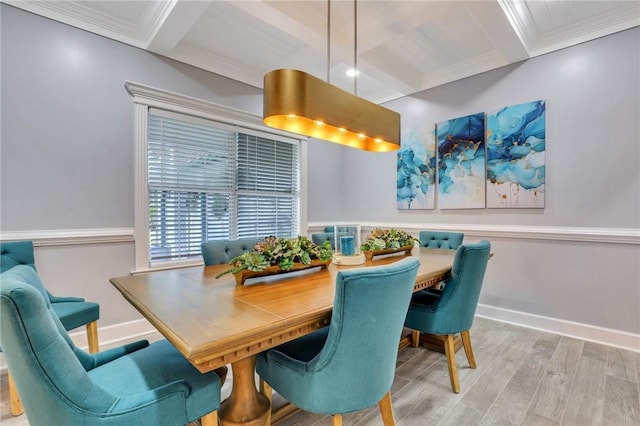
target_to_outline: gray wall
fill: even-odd
[[[546,189],[544,209],[404,210],[396,209],[396,154],[373,154],[343,147],[339,153],[343,167],[342,179],[333,191],[340,194],[341,216],[334,215],[330,204],[319,204],[308,212],[310,224],[338,221],[403,227],[416,232],[421,228],[488,229],[473,232],[465,241],[490,238],[495,257],[491,260],[481,298],[485,313],[497,316],[506,309],[526,313],[534,323],[536,315],[634,333],[640,332],[640,253],[638,242],[640,223],[640,66],[640,29],[636,28],[389,102],[386,106],[401,113],[403,129],[538,99],[546,99]],[[636,236],[633,244],[600,243],[594,238],[581,238],[581,234],[618,233]],[[323,165],[310,163],[310,181],[319,186]],[[564,242],[545,234],[559,227],[570,234]],[[535,231],[523,238],[513,235],[534,226]],[[516,232],[503,231],[509,227],[518,227]]]
[[[402,115],[402,128],[414,127],[423,122],[432,123],[513,104],[541,99],[546,100],[546,180],[545,209],[504,210],[400,211],[396,209],[395,167],[396,153],[377,154],[343,148],[344,169],[342,199],[346,220],[374,221],[458,223],[470,221],[474,223],[617,228],[640,228],[640,129],[638,123],[640,115],[640,80],[639,76],[640,28],[624,32],[442,86],[384,104]],[[309,222],[329,219],[332,214],[328,210],[310,211]],[[317,176],[321,170],[310,165],[310,175]]]
[[[639,29],[635,29],[390,102],[388,106],[402,113],[404,127],[423,121],[433,122],[529,100],[547,100],[547,206],[544,210],[398,211],[395,206],[395,154],[370,154],[315,140],[308,143],[308,220],[319,224],[337,221],[418,227],[425,224],[467,227],[482,224],[496,228],[511,224],[520,226],[635,229],[639,228],[640,186],[638,162],[640,158],[638,64]],[[1,4],[0,183],[0,232],[25,231],[37,236],[39,230],[107,230],[133,227],[133,119],[133,101],[123,86],[126,79],[261,114],[261,90]],[[481,302],[491,306],[635,333],[640,332],[640,257],[637,244],[617,244],[518,238],[499,234],[490,237],[494,251]],[[54,294],[83,296],[102,304],[101,337],[108,334],[105,328],[140,318],[108,282],[109,277],[128,274],[133,268],[133,242],[77,244],[72,241],[35,248],[39,272]],[[466,237],[471,241],[488,236],[478,233]]]
[[[15,231],[36,231],[95,230],[134,228],[134,100],[123,85],[128,80],[200,98],[257,114],[262,111],[262,90],[239,82],[152,54],[145,51],[1,4],[0,9],[1,49],[0,148],[0,230],[4,233]],[[129,274],[134,268],[134,248],[132,242],[77,244],[36,247],[36,263],[46,285],[54,294],[81,296],[101,304],[101,327],[141,318],[109,283],[108,278]]]
[[[130,46],[37,16],[2,4],[1,31],[2,64],[1,69],[2,163],[1,187],[3,201],[0,212],[3,230],[132,227],[134,219],[133,195],[134,149],[133,141],[134,127],[133,100],[124,87],[124,81],[128,80],[200,98],[258,114],[262,112],[262,91],[239,82],[167,59]]]

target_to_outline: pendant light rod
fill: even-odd
[[[331,28],[331,0],[327,0],[327,83],[330,83],[330,62],[331,44],[330,40]]]
[[[354,0],[354,69],[355,73],[354,80],[354,95],[358,96],[357,95],[358,66],[357,63],[357,0]]]

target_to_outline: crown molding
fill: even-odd
[[[307,140],[307,137],[274,129],[265,125],[260,116],[245,111],[197,98],[131,81],[125,81],[125,88],[133,97],[134,103],[165,110],[191,115],[197,114],[204,118],[276,135],[289,138],[293,141]]]

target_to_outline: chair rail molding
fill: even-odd
[[[32,240],[35,247],[89,244],[111,243],[134,242],[134,232],[133,228],[101,228],[97,229],[76,229],[42,230],[6,231],[0,232],[0,241]]]
[[[359,223],[364,236],[374,228],[394,228],[403,230],[416,236],[420,230],[436,230],[462,232],[467,236],[472,236],[482,238],[494,237],[499,238],[570,241],[640,245],[640,229],[628,228],[602,228],[580,227],[534,226],[494,225],[450,224],[418,223]],[[308,233],[321,231],[326,226],[343,224],[343,222],[309,222],[307,228]],[[358,223],[352,221],[347,223]]]

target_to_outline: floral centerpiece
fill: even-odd
[[[374,228],[366,238],[365,242],[361,245],[360,249],[364,252],[366,257],[370,259],[377,254],[385,254],[403,251],[410,252],[414,245],[414,243],[417,239],[404,231],[393,228],[388,229]]]
[[[229,273],[235,274],[237,283],[243,283],[246,278],[257,276],[286,272],[316,266],[326,266],[332,258],[333,252],[329,240],[319,247],[305,236],[300,236],[290,239],[271,236],[257,243],[253,250],[245,252],[229,261],[230,267],[216,276],[218,278]],[[242,273],[247,270],[253,273]]]

